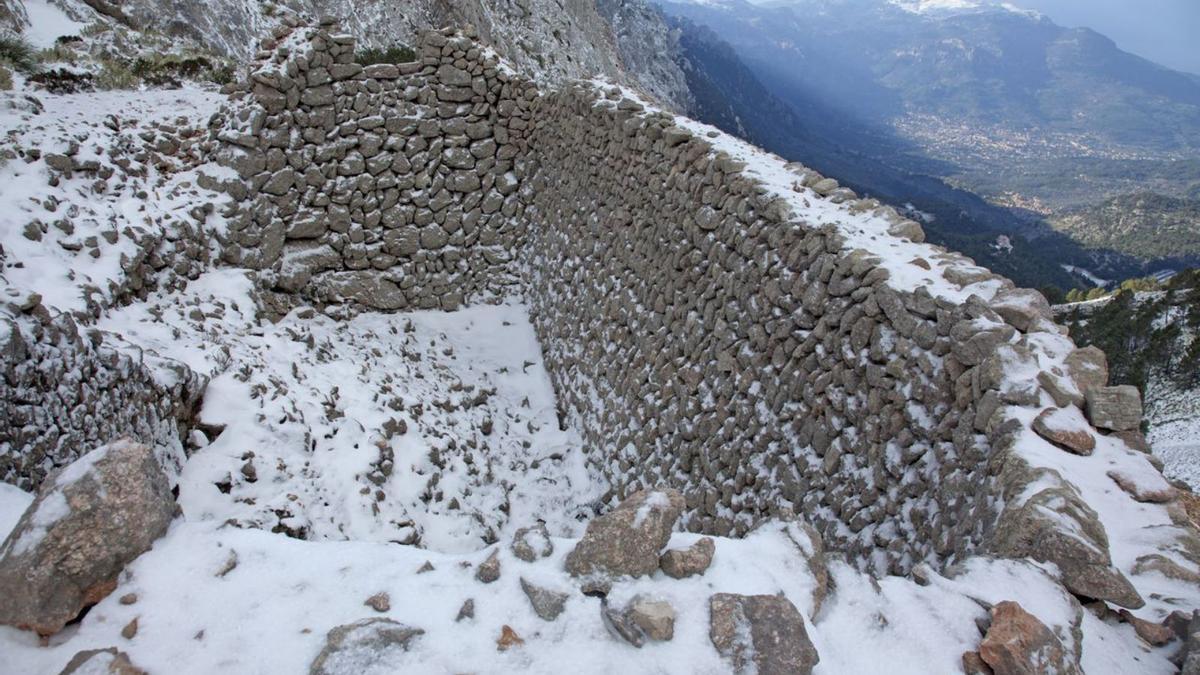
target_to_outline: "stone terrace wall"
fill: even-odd
[[[467,36],[449,30],[424,36],[417,63],[360,68],[350,62],[354,45],[325,27],[285,29],[266,43],[250,79],[234,89],[235,101],[212,124],[226,161],[240,175],[223,186],[239,200],[224,247],[227,261],[262,270],[260,277],[278,293],[280,312],[295,302],[344,303],[376,309],[455,307],[467,302],[521,291],[530,305],[559,399],[581,423],[590,460],[618,498],[644,485],[674,485],[688,497],[688,529],[741,535],[767,516],[799,510],[817,525],[829,545],[877,572],[907,573],[923,561],[946,566],[972,550],[1055,562],[1076,593],[1138,607],[1137,594],[1112,563],[1103,525],[1059,472],[1032,466],[1019,450],[1038,408],[1059,406],[1082,420],[1083,392],[1097,386],[1109,402],[1123,398],[1105,386],[1103,355],[1076,349],[1052,321],[1044,299],[937,247],[921,247],[923,268],[959,293],[936,297],[923,287],[905,288],[873,253],[850,245],[841,230],[804,222],[784,195],[675,121],[616,90],[585,82],[540,94]],[[877,217],[892,227],[869,247],[924,236],[892,210],[794,165],[794,193],[843,205],[846,217]],[[1129,431],[1128,419],[1105,429]]]
[[[0,352],[4,369],[0,371],[0,456],[0,480],[28,490],[36,490],[51,470],[70,463],[86,452],[115,438],[130,436],[155,447],[160,461],[170,474],[178,473],[183,460],[182,435],[205,384],[183,365],[164,362],[163,367],[175,367],[174,383],[161,383],[137,357],[104,344],[101,332],[84,332],[70,314],[52,315],[44,306],[24,304],[0,307]]]
[[[511,171],[513,159],[525,150],[526,108],[536,93],[532,86],[502,70],[495,55],[464,35],[431,32],[424,35],[416,63],[361,66],[353,63],[353,38],[332,34],[328,26],[284,28],[265,43],[249,79],[237,89],[234,105],[212,125],[224,147],[224,160],[241,178],[224,185],[243,205],[232,218],[224,249],[226,262],[258,269],[274,269],[274,289],[320,303],[353,302],[373,309],[456,308],[467,298],[499,294],[516,282],[510,263],[518,236],[516,180]]]
[[[894,572],[907,571],[914,562],[962,554],[984,539],[999,513],[985,466],[989,443],[975,428],[976,400],[954,386],[964,366],[945,367],[957,324],[993,314],[982,305],[956,306],[922,292],[902,294],[891,289],[877,259],[862,251],[846,251],[838,233],[789,221],[787,212],[734,162],[661,115],[640,116],[639,105],[627,99],[614,106],[595,105],[601,92],[587,85],[549,93],[540,101],[528,165],[528,293],[557,392],[580,415],[595,464],[620,493],[666,483],[685,491],[689,530],[738,535],[787,506],[814,518],[827,541]]]

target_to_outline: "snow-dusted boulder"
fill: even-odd
[[[1062,582],[1069,591],[1081,596],[1109,601],[1115,604],[1134,609],[1144,606],[1144,601],[1126,577],[1112,565],[1107,534],[1095,511],[1082,501],[1076,491],[1059,478],[1061,485],[1042,489],[1020,505],[1006,509],[999,522],[992,544],[994,552],[1007,557],[1026,558],[1057,564],[1062,576]]]
[[[59,675],[97,675],[101,674],[112,675],[145,675],[145,671],[134,665],[127,654],[114,647],[79,651],[66,665]]]
[[[991,611],[991,624],[978,652],[982,659],[996,675],[1035,675],[1043,673],[1054,673],[1062,675],[1079,675],[1081,671],[1068,651],[1050,629],[1036,617],[1026,611],[1017,602],[1006,601],[996,604]]]
[[[1084,393],[1090,388],[1107,386],[1108,380],[1108,368],[1106,354],[1094,345],[1073,350],[1065,359],[1064,363],[1070,376],[1080,391]]]
[[[414,641],[424,634],[425,630],[405,625],[387,618],[368,618],[333,628],[328,633],[325,646],[310,665],[309,675],[349,675],[370,670],[373,665],[385,663],[409,651]]]
[[[710,638],[717,651],[730,660],[738,673],[752,672],[761,675],[807,675],[819,661],[818,653],[808,637],[803,618],[794,605],[783,595],[745,595],[718,593],[710,598]]]
[[[535,526],[518,529],[514,536],[511,547],[514,556],[523,561],[532,563],[541,558],[549,556],[553,553],[554,547],[545,524],[539,521]]]
[[[43,635],[55,634],[85,608],[99,601],[115,588],[118,575],[129,562],[150,548],[154,541],[165,532],[175,513],[175,505],[167,479],[150,448],[125,438],[88,453],[48,480],[0,548],[0,623],[33,630]]]
[[[1085,392],[1088,417],[1096,427],[1116,431],[1136,430],[1140,426],[1143,411],[1140,393],[1136,387],[1128,385],[1107,387],[1090,387]]]
[[[639,576],[651,574],[659,568],[660,553],[667,543],[671,532],[685,505],[683,496],[675,490],[644,490],[633,494],[612,511],[590,522],[583,538],[566,559],[566,570],[575,577],[596,574],[611,576]]]
[[[1096,445],[1095,437],[1090,427],[1079,409],[1072,406],[1064,408],[1046,408],[1032,421],[1032,428],[1038,435],[1064,450],[1079,455],[1091,455]]]
[[[990,308],[998,314],[1008,323],[1022,332],[1027,332],[1041,319],[1049,322],[1054,319],[1048,302],[1040,292],[1030,289],[1017,288],[999,291],[989,304]]]

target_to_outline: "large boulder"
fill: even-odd
[[[369,618],[332,628],[327,635],[326,644],[310,666],[309,675],[351,675],[370,670],[375,666],[393,661],[410,650],[415,639],[424,634],[425,630],[405,625],[387,618]]]
[[[720,654],[731,661],[736,672],[763,675],[808,675],[819,661],[819,657],[807,634],[803,618],[795,606],[783,595],[744,595],[719,593],[710,597],[710,639]]]
[[[168,528],[176,509],[168,481],[150,447],[125,439],[91,451],[46,481],[38,495],[0,548],[0,623],[49,635],[57,632],[85,608],[101,600],[116,587],[118,575],[127,564],[149,548]]]
[[[1064,363],[1070,376],[1080,391],[1085,393],[1088,389],[1107,386],[1108,380],[1108,366],[1105,353],[1094,345],[1073,350],[1065,359]]]
[[[1026,611],[1016,602],[1005,601],[997,604],[991,610],[991,624],[979,648],[979,655],[996,675],[1039,675],[1047,673],[1055,673],[1061,675],[1081,675],[1081,671],[1061,642],[1049,628],[1034,616]]]
[[[1041,319],[1052,322],[1053,316],[1049,303],[1041,293],[1030,289],[1015,288],[999,291],[991,301],[988,306],[1006,322],[1022,332],[1026,332]]]
[[[1140,394],[1136,387],[1129,385],[1106,387],[1089,387],[1085,393],[1087,414],[1092,424],[1099,428],[1115,431],[1137,430],[1141,424],[1143,410]]]
[[[1062,576],[1062,582],[1070,592],[1086,597],[1104,600],[1132,609],[1144,607],[1144,601],[1126,577],[1112,566],[1107,535],[1095,512],[1082,501],[1074,489],[1065,485],[1043,489],[1018,506],[1011,506],[1002,513],[992,543],[993,550],[999,555],[1012,558],[1027,558],[1056,564]]]
[[[684,498],[677,490],[641,490],[629,497],[613,511],[590,522],[582,539],[568,555],[565,562],[567,571],[573,576],[601,575],[606,576],[639,576],[653,574],[659,567],[660,551],[666,546],[675,523],[685,507]]]

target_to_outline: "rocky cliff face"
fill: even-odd
[[[473,26],[482,41],[534,79],[555,82],[579,77],[605,76],[618,81],[637,82],[662,102],[682,110],[688,99],[681,71],[671,58],[670,37],[659,14],[640,0],[601,3],[599,7],[589,0],[487,0],[465,1],[431,0],[301,0],[284,7],[275,4],[227,0],[200,2],[193,0],[53,0],[78,20],[97,19],[187,40],[224,55],[245,58],[256,53],[258,39],[278,27],[286,16],[337,17],[343,30],[356,37],[362,47],[386,47],[397,44],[415,45],[419,31],[448,25]],[[17,26],[25,24],[21,2],[6,0],[0,7],[0,21]]]

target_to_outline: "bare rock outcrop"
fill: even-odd
[[[1065,485],[1042,489],[1019,506],[1007,509],[998,524],[992,543],[994,551],[1007,557],[1032,559],[1056,564],[1061,572],[1063,584],[1073,593],[1090,598],[1100,599],[1133,609],[1144,606],[1144,601],[1126,577],[1112,565],[1107,535],[1096,513],[1083,501],[1072,487]]]
[[[166,531],[176,511],[168,481],[149,447],[126,439],[93,450],[48,480],[0,549],[0,623],[49,635],[57,632],[85,608],[101,600],[116,587],[118,575],[126,565],[146,550]]]

